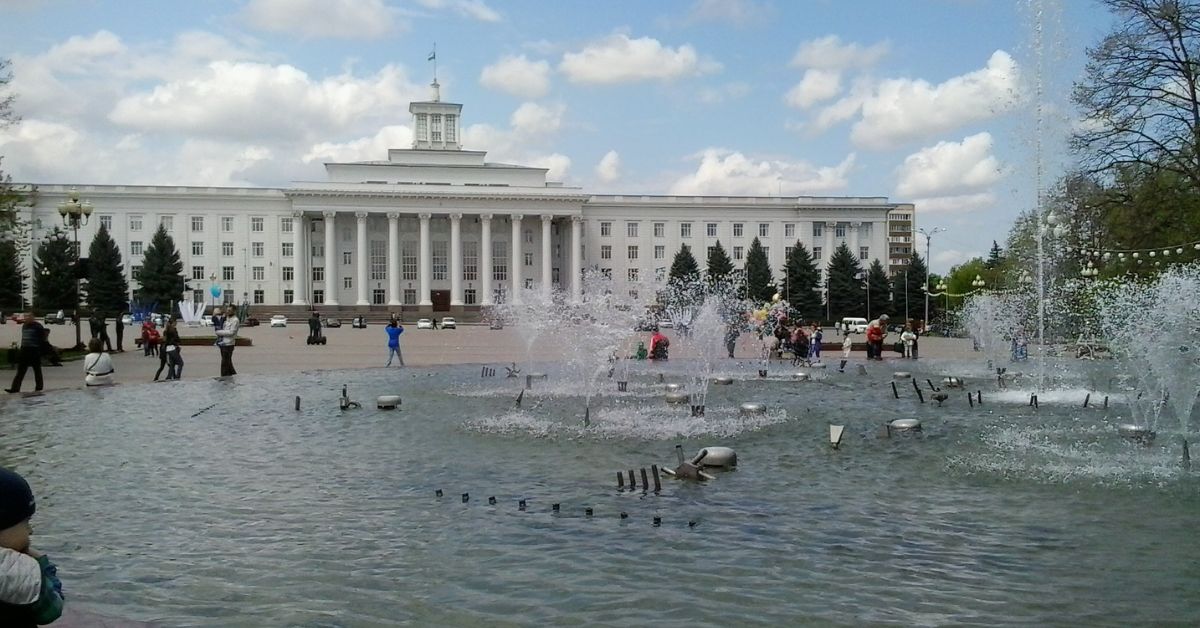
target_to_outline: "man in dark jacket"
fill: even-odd
[[[41,362],[44,346],[47,341],[45,328],[34,319],[33,314],[28,314],[25,319],[22,329],[21,344],[19,349],[17,371],[10,387],[5,392],[14,393],[19,392],[26,372],[29,368],[33,368],[35,381],[35,391],[41,391],[43,387],[43,377],[41,367]]]
[[[308,344],[315,344],[321,336],[321,324],[319,316],[317,312],[313,311],[308,321],[309,333]]]

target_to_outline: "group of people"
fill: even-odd
[[[786,322],[782,322],[775,328],[776,348],[781,354],[786,351],[791,353],[793,357],[793,364],[811,363],[820,360],[823,337],[823,333],[819,323],[814,322],[809,324],[801,323],[789,326]]]

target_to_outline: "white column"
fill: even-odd
[[[387,268],[388,284],[388,306],[398,306],[402,304],[400,296],[400,263],[399,216],[399,212],[389,212],[387,216],[388,220],[388,264]]]
[[[824,232],[825,239],[824,250],[824,267],[828,268],[832,259],[834,248],[834,233],[837,223],[829,221],[825,223]]]
[[[307,267],[306,261],[308,254],[305,238],[306,226],[303,212],[297,211],[292,213],[293,219],[293,290],[294,294],[293,301],[294,305],[308,305],[308,292],[306,288],[308,284]]]
[[[571,225],[572,238],[571,247],[571,281],[572,301],[576,303],[580,302],[582,293],[582,216],[571,216]]]
[[[543,297],[550,299],[552,292],[552,273],[551,250],[551,228],[553,216],[544,214],[540,216],[542,223],[541,246],[542,284],[541,289]]]
[[[369,305],[368,294],[368,274],[367,269],[369,257],[369,245],[367,237],[367,230],[368,212],[356,212],[357,226],[357,276],[356,280],[357,294],[356,305],[361,306]]]
[[[492,262],[492,235],[491,226],[492,214],[482,214],[479,216],[481,227],[480,258],[479,262],[481,290],[480,303],[483,307],[493,305],[491,284],[493,271]]]
[[[852,222],[849,226],[850,230],[849,237],[849,248],[853,256],[857,259],[859,254],[859,228],[861,223],[857,222]]]
[[[336,226],[336,211],[324,211],[323,215],[325,219],[325,232],[324,236],[325,244],[324,250],[325,284],[324,305],[338,306],[337,291]]]
[[[523,287],[522,272],[523,261],[521,223],[524,215],[514,213],[511,217],[512,246],[511,244],[512,269],[510,275],[512,284],[511,297],[511,302],[515,304],[521,304],[521,291]]]
[[[420,262],[419,274],[421,291],[419,305],[424,306],[432,306],[431,295],[432,259],[430,225],[431,214],[422,212],[419,216],[420,222]]]
[[[450,221],[450,255],[451,291],[450,302],[451,306],[463,306],[462,270],[461,213],[454,213],[449,215]]]

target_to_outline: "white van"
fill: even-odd
[[[846,317],[841,320],[841,328],[843,333],[865,333],[868,323],[867,319],[863,318],[850,317]]]

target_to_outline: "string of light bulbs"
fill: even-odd
[[[1173,254],[1182,256],[1188,249],[1200,252],[1200,240],[1171,246],[1136,249],[1123,249],[1092,247],[1075,247],[1069,246],[1065,247],[1066,253],[1078,252],[1085,257],[1099,258],[1109,260],[1115,257],[1119,260],[1127,259],[1140,259],[1144,256],[1151,258],[1161,257],[1168,258]]]

